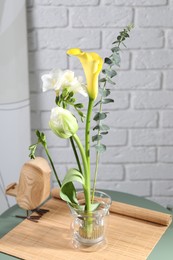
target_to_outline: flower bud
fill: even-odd
[[[49,125],[52,131],[61,138],[67,139],[76,133],[78,129],[78,124],[76,119],[70,111],[61,107],[56,107],[51,110],[51,115],[49,123]]]

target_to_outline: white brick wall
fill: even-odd
[[[28,18],[28,40],[30,79],[31,102],[31,113],[32,133],[38,128],[45,131],[48,139],[51,153],[61,178],[69,166],[74,166],[75,161],[68,140],[62,140],[53,135],[49,129],[48,124],[51,108],[54,104],[54,93],[42,93],[40,76],[55,67],[65,69],[70,68],[81,74],[81,67],[77,59],[69,59],[65,52],[68,48],[77,47],[87,50],[97,51],[103,57],[108,54],[112,42],[122,28],[132,21],[135,25],[130,38],[126,41],[127,49],[122,51],[122,62],[116,80],[116,85],[112,94],[115,100],[115,104],[110,104],[109,109],[111,113],[106,122],[112,127],[109,135],[104,138],[107,145],[107,152],[101,157],[100,174],[98,178],[98,188],[104,188],[127,192],[147,197],[164,205],[173,203],[173,70],[173,0],[167,0],[73,0],[27,0]],[[94,151],[91,161],[94,165]],[[81,135],[84,130],[79,130]],[[33,133],[33,143],[35,138]]]

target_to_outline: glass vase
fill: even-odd
[[[84,210],[80,210],[73,207],[69,205],[73,219],[71,224],[72,240],[73,246],[81,250],[90,251],[94,251],[106,245],[106,232],[108,224],[109,209],[112,201],[110,196],[103,192],[99,191],[95,191],[93,199],[92,196],[92,191],[91,194],[92,202],[99,206],[95,210],[91,212],[87,212]],[[83,191],[77,193],[78,198],[80,206],[85,206],[85,200]]]

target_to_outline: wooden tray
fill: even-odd
[[[68,259],[73,260],[79,259],[86,260],[84,259],[91,260],[95,259],[104,260],[128,260],[146,259],[167,228],[171,221],[169,214],[161,213],[165,224],[165,219],[167,219],[167,225],[163,225],[136,218],[115,213],[113,209],[117,202],[113,202],[111,211],[109,218],[109,223],[107,235],[107,245],[98,251],[90,253],[81,251],[74,249],[71,242],[70,225],[72,218],[68,207],[64,202],[59,199],[51,198],[42,208],[50,210],[39,221],[39,223],[35,223],[25,220],[12,230],[0,240],[0,250],[5,253],[24,259],[33,260],[41,260],[48,259],[53,260],[57,259],[64,260]],[[140,212],[141,208],[135,207],[134,209]],[[154,214],[159,214],[159,212],[154,212]],[[128,205],[125,203],[124,208]],[[132,207],[131,205],[130,208],[133,212]],[[142,210],[145,214],[145,209]]]

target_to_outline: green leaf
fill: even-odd
[[[107,75],[111,78],[112,78],[117,75],[117,72],[114,70],[112,70],[108,72]]]
[[[106,132],[101,132],[102,135],[104,135],[108,134],[108,131],[104,131]]]
[[[120,60],[121,62],[120,55],[117,53],[113,53],[113,61],[115,65],[120,66]]]
[[[83,104],[82,103],[78,103],[74,105],[76,108],[83,108]]]
[[[110,93],[110,89],[107,89],[99,88],[99,92],[102,97],[108,97],[106,96],[110,95],[111,91]]]
[[[94,146],[97,151],[97,152],[101,153],[105,151],[106,151],[106,146],[102,144],[97,144]]]
[[[108,64],[108,65],[112,64],[112,60],[110,58],[106,57],[104,61],[104,63]]]
[[[114,101],[115,100],[108,98],[106,98],[102,100],[103,105],[104,104],[113,103]]]
[[[76,169],[73,168],[69,169],[62,183],[61,189],[60,191],[60,195],[63,200],[71,204],[78,204],[78,201],[76,197],[76,190],[73,184],[73,182],[78,182],[82,184],[84,187],[84,178],[82,174]]]
[[[106,78],[102,78],[98,80],[100,81],[98,82],[106,82]]]
[[[93,129],[94,130],[100,130],[105,131],[110,129],[110,127],[104,124],[98,124],[100,125],[96,125]]]
[[[107,113],[103,113],[100,112],[96,113],[96,114],[93,119],[96,121],[105,119],[107,117]]]
[[[120,48],[119,50],[119,47],[114,47],[110,50],[113,52],[119,52]]]
[[[100,135],[94,135],[96,136],[92,136],[92,141],[95,142],[93,141],[98,141],[102,139],[102,136]]]
[[[112,81],[108,76],[107,78],[107,82],[108,82],[113,85],[116,85],[116,83]]]

